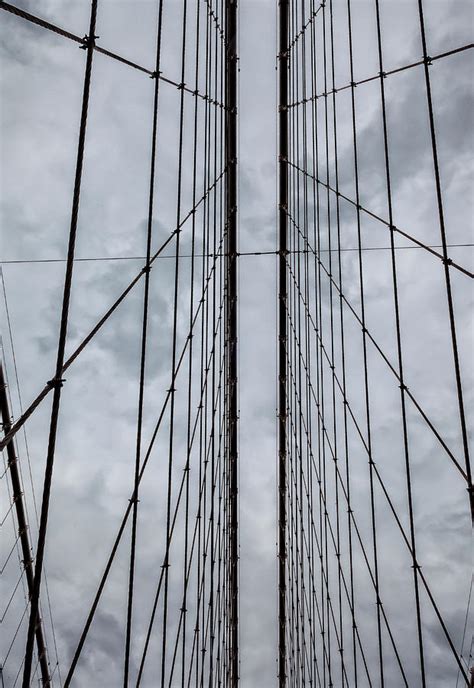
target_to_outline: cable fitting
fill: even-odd
[[[80,49],[87,50],[90,45],[95,48],[95,41],[100,37],[96,35],[93,35],[91,39],[86,33],[82,39],[82,43],[79,47]]]
[[[51,388],[59,388],[63,386],[63,384],[66,380],[67,379],[59,378],[53,378],[47,382],[47,385]]]

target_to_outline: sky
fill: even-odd
[[[142,290],[138,286],[69,371],[63,393],[46,554],[47,579],[61,669],[66,670],[132,486],[137,399]],[[64,258],[66,252],[85,54],[76,45],[3,12],[1,18],[1,260]],[[267,255],[239,258],[239,326],[240,594],[241,685],[273,687],[277,675],[276,352],[276,257]],[[76,257],[139,256],[144,255],[153,82],[147,76],[95,53]],[[276,249],[276,6],[269,0],[241,0],[239,47],[239,251],[246,252]],[[408,408],[419,557],[457,648],[461,646],[472,568],[469,514],[464,484],[412,407]],[[457,457],[462,456],[442,266],[438,260],[415,249],[397,253],[406,383]],[[431,244],[440,244],[422,67],[386,79],[396,226]],[[449,243],[472,243],[473,209],[472,50],[435,62],[431,71]],[[52,375],[55,359],[64,263],[6,264],[2,266],[23,406],[29,403]],[[76,685],[113,687],[120,683],[124,637],[128,546],[121,548],[76,676]],[[381,493],[376,494],[381,554],[381,593],[409,669],[410,685],[419,686],[412,610],[410,562]],[[369,351],[374,458],[406,521],[406,492],[402,463],[398,386],[375,352]],[[75,265],[67,352],[71,352],[142,265],[140,261],[79,263]],[[97,31],[99,44],[153,70],[157,11],[155,1],[99,0]],[[161,259],[153,274],[144,434],[149,437],[169,381],[173,260]],[[141,643],[163,535],[163,514],[157,506],[163,494],[159,456],[165,445],[158,443],[141,496],[135,658]],[[386,217],[378,82],[356,88],[362,205]],[[164,83],[161,88],[158,181],[155,199],[154,242],[158,247],[175,224],[177,91]],[[389,253],[365,252],[367,327],[392,360],[396,360]],[[386,71],[421,58],[416,0],[381,2]],[[472,42],[473,14],[470,2],[425,2],[429,53],[435,55]],[[451,270],[467,416],[473,411],[472,310],[473,291],[470,278]],[[360,80],[378,73],[373,1],[355,0],[353,13],[356,79]],[[438,624],[425,597],[423,607],[430,686],[456,685],[456,672]],[[81,36],[87,33],[89,2],[43,0],[35,3],[18,0],[16,4]],[[41,494],[50,406],[46,400],[25,425],[36,501]],[[354,198],[349,90],[338,94],[340,191]],[[359,418],[364,418],[360,328],[347,315],[348,394]],[[370,543],[367,461],[352,431],[354,502],[364,540]],[[166,0],[162,73],[179,82],[178,34],[181,7],[179,0]],[[376,661],[374,606],[359,558],[359,623],[374,667]],[[336,82],[341,86],[349,83],[345,3],[335,0]],[[2,341],[15,417],[20,411],[6,311],[2,304]],[[33,540],[37,534],[24,435],[17,439]],[[359,307],[356,253],[345,252],[343,270],[347,296]],[[364,216],[363,245],[387,247],[387,230]],[[3,623],[9,641],[25,607],[20,584]],[[24,625],[5,668],[5,686],[13,685],[23,652]],[[8,598],[19,576],[18,558],[11,557],[0,582],[2,600]],[[354,214],[349,206],[341,206],[343,246],[356,247]],[[473,271],[472,247],[450,248],[452,259]],[[2,563],[15,542],[10,518],[2,529]],[[400,686],[389,651],[387,686]],[[191,98],[186,102],[186,146],[190,146]],[[189,170],[185,173],[187,211],[190,195]],[[8,504],[5,479],[1,480],[2,504]],[[190,290],[183,277],[182,304]],[[472,635],[472,617],[466,635],[468,644]],[[151,671],[144,685],[155,686]],[[183,314],[179,337],[186,336]],[[183,251],[190,241],[183,231]]]

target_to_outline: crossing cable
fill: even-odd
[[[28,592],[28,597],[32,596],[34,584],[34,578],[32,549],[28,532],[28,523],[24,503],[18,461],[13,442],[7,446],[8,464],[13,496],[12,507],[14,503],[18,526],[18,535],[15,544],[20,540],[22,556],[22,568],[26,576]],[[42,621],[40,617],[36,625],[35,637],[40,665],[42,683],[46,686],[50,686],[50,674]],[[3,368],[3,362],[0,360],[0,402],[2,423],[4,431],[8,432],[11,422],[11,414],[8,401],[6,380]],[[21,620],[25,617],[23,613]]]
[[[354,200],[344,194],[317,177],[314,182],[322,186],[357,208],[357,210],[363,212],[387,227],[391,233],[396,233],[415,244],[413,248],[417,247],[425,250],[440,259],[443,263],[448,262],[448,267],[452,267],[469,277],[474,279],[474,274],[466,268],[458,264],[449,257],[445,259],[444,255],[434,250],[437,246],[432,246],[424,243],[412,235],[397,227],[385,219],[361,205],[358,200]],[[295,167],[303,175],[312,177],[311,173],[295,166],[294,162],[289,161],[289,165]],[[362,252],[368,249],[364,247],[361,247]],[[443,247],[442,243],[438,248]],[[396,250],[402,247],[395,247]],[[449,248],[448,243],[445,248]],[[386,249],[391,251],[391,247]]]
[[[203,416],[203,406],[202,402],[208,385],[208,373],[211,366],[206,366],[206,372],[200,394],[198,408],[193,425],[193,429],[190,438],[190,442],[187,448],[187,459],[182,480],[178,491],[170,528],[170,536],[166,544],[165,554],[163,560],[158,581],[146,634],[144,646],[141,657],[136,686],[138,688],[141,683],[155,619],[157,607],[161,592],[163,583],[165,568],[164,564],[168,557],[182,496],[187,480],[186,476],[189,472],[189,458],[196,436],[197,426]],[[206,485],[206,474],[208,461],[205,461],[204,476],[199,478],[199,488],[198,513],[196,517],[196,522],[191,545],[191,550],[185,573],[185,579],[188,584],[189,572],[191,566],[193,550],[197,531],[197,526],[200,521],[201,498]],[[181,614],[180,618],[186,614],[183,605],[180,610]],[[218,330],[214,332],[214,341],[217,336]],[[208,360],[213,358],[213,353],[211,353]],[[223,370],[222,364],[220,369]]]
[[[138,411],[136,435],[135,469],[134,476],[134,498],[132,512],[132,520],[127,613],[123,686],[127,688],[129,679],[130,650],[132,626],[133,600],[135,567],[139,486],[138,485],[141,457],[144,396],[149,306],[150,274],[150,266],[153,228],[153,217],[155,186],[156,154],[158,130],[159,88],[160,79],[154,79],[154,89],[149,186],[146,249],[146,257],[144,286],[141,343]],[[160,75],[163,14],[163,0],[159,0],[158,9],[155,73]],[[176,224],[179,226],[179,216]]]
[[[467,477],[472,522],[474,525],[474,490],[472,479],[469,446],[465,413],[461,371],[457,338],[456,325],[449,267],[449,260],[447,252],[447,235],[444,216],[444,208],[439,165],[436,129],[434,119],[434,115],[429,68],[431,60],[427,52],[427,44],[424,15],[423,0],[418,0],[418,8],[424,67],[425,82],[433,163],[435,180],[437,203],[441,241],[443,245],[443,260],[451,339],[458,401],[459,417],[464,454],[465,466]]]
[[[426,579],[418,563],[416,564],[419,571],[420,579],[426,591],[442,629],[452,653],[467,683],[467,677],[445,623]],[[410,541],[406,534],[379,470],[374,462],[374,473],[380,485],[389,507],[394,517],[399,530],[411,556],[413,557]],[[344,403],[348,410],[367,455],[369,451],[368,445],[349,402],[347,398],[344,398]],[[323,426],[323,434],[326,438],[333,458],[335,454],[327,430]],[[338,479],[346,495],[346,490],[342,478],[338,470]],[[330,360],[329,354],[325,351],[325,356],[329,366]],[[350,514],[355,526],[355,522],[352,510],[351,509]],[[290,271],[291,278],[295,280],[294,274]],[[339,389],[342,393],[342,386],[338,384]],[[359,542],[361,542],[359,534]]]
[[[312,99],[324,98],[330,95],[334,95],[340,92],[368,83],[376,81],[380,79],[380,73],[357,81],[353,81],[340,87],[333,86],[331,90],[312,95]],[[438,60],[447,57],[461,53],[474,48],[474,44],[470,43],[433,56],[428,56],[429,65]],[[425,64],[425,58],[415,62],[392,69],[384,72],[384,78]],[[287,107],[292,108],[297,107],[305,104],[304,100],[291,103]],[[309,102],[309,98],[305,101]]]
[[[323,424],[323,433],[328,443],[335,466],[337,459],[334,449],[331,444],[327,428]],[[330,517],[328,520],[329,529],[336,557],[339,549],[336,543],[336,538],[334,535],[334,528],[332,527]],[[296,381],[292,371],[290,376],[293,387],[299,408],[302,408],[301,400],[298,394]],[[303,361],[303,366],[305,369],[306,375],[311,392],[318,406],[316,396],[309,377],[308,369],[305,362]],[[297,335],[293,321],[289,313],[288,315],[289,323],[296,341],[297,339]],[[346,594],[348,597],[347,585],[346,585],[343,571],[339,561],[338,565],[341,574],[341,578],[344,584]],[[318,477],[318,483],[321,483],[318,471],[315,465],[313,456],[311,451],[311,461]],[[298,354],[300,359],[303,360],[303,355],[302,351],[301,344],[297,342]],[[290,267],[289,273],[294,283],[296,284],[296,276]],[[331,360],[328,354],[325,353],[329,367],[331,368]],[[305,433],[308,437],[308,429],[304,421],[303,424]],[[318,407],[318,415],[321,420],[323,415]],[[327,511],[327,504],[323,497],[323,506]],[[318,542],[318,537],[315,530],[314,532],[316,541]],[[325,577],[325,585],[328,586],[327,577]],[[321,551],[318,544],[318,548],[321,556]],[[365,656],[361,647],[362,655]],[[349,604],[351,599],[348,596]],[[320,488],[321,493],[322,495],[322,488]],[[307,491],[307,487],[305,484],[305,488]],[[355,623],[355,616],[354,618],[354,625]]]
[[[187,579],[189,579],[192,560],[195,549],[196,536],[198,532],[198,524],[201,520],[200,507],[201,509],[201,499],[206,483],[207,473],[209,462],[209,456],[212,452],[213,435],[208,438],[206,453],[207,458],[205,462],[203,479],[200,485],[200,494],[198,510],[195,521],[191,546],[190,558],[186,574]],[[204,550],[203,557],[207,560],[209,549],[211,549],[211,560],[214,556],[216,539],[212,537],[212,521],[210,518],[207,528],[207,532],[204,538]],[[218,407],[223,387],[221,383],[225,369],[224,358],[222,358],[219,373],[220,385],[213,406],[213,419],[217,416]],[[203,597],[202,593],[205,579],[204,571],[203,570],[198,580],[198,596],[197,615],[199,615],[201,604]],[[184,613],[183,607],[181,608],[175,642],[175,647],[173,655],[174,660],[181,630]],[[206,647],[207,641],[207,632],[210,627],[212,591],[207,608],[206,634],[204,640],[204,647]],[[218,456],[218,460],[213,473],[211,467],[211,479],[214,484],[217,474],[220,468],[222,454],[219,450]],[[220,428],[218,442],[221,447],[224,434],[225,422],[223,415],[220,420]],[[188,673],[188,678],[190,677],[193,667],[195,643],[193,643],[193,650],[191,654],[190,663]],[[200,682],[203,683],[204,671],[204,666],[202,663],[200,674]],[[170,671],[169,686],[173,685],[172,684],[173,671]],[[212,671],[209,671],[209,683],[211,684]],[[212,654],[212,646],[209,653]],[[211,548],[208,547],[211,542]]]
[[[112,59],[146,74],[153,79],[158,79],[181,90],[195,97],[209,102],[212,106],[222,109],[226,107],[223,103],[211,98],[209,93],[201,93],[196,89],[192,89],[183,84],[163,75],[159,70],[153,71],[124,57],[95,44],[93,50]],[[0,0],[0,8],[12,14],[79,44],[82,48],[87,48],[87,35],[83,38],[30,13],[16,6],[2,0]]]
[[[72,679],[86,639],[88,634],[113,563],[127,522],[130,515],[135,494],[132,493],[120,525],[109,556],[92,603],[68,671],[63,688],[68,688]],[[217,257],[213,263],[208,275],[192,321],[192,327],[188,333],[175,367],[173,378],[173,385],[183,363],[197,321],[205,300],[211,277],[215,270]],[[160,412],[140,468],[139,480],[140,484],[147,466],[170,399],[171,387],[166,393]]]
[[[8,336],[11,352],[20,413],[23,413],[23,400],[21,392],[17,362],[9,304],[7,297],[7,292],[5,276],[3,268],[0,268],[0,272],[7,325]],[[46,567],[44,567],[44,577],[46,598],[51,629],[56,662],[54,672],[57,668],[60,686],[62,684],[62,680],[59,661],[56,632],[53,618]],[[29,481],[33,499],[34,512],[37,526],[39,526],[39,519],[35,489],[33,479],[29,447],[26,431],[23,426],[23,435],[28,467]],[[19,467],[20,479],[23,485],[23,493],[25,492],[21,464],[19,462]],[[27,504],[25,500],[25,506],[26,522],[29,523],[29,517]],[[2,349],[3,361],[6,361],[3,347],[3,343],[0,335],[0,345]],[[3,433],[6,434],[6,426],[3,424]],[[14,419],[11,416],[9,426]],[[40,616],[42,613],[40,599]],[[5,367],[5,377],[6,375],[6,365]],[[7,456],[8,454],[8,445],[7,447]],[[7,378],[6,382],[8,386]]]
[[[402,677],[406,686],[408,686],[405,673],[391,629],[383,605],[382,601],[379,597],[379,603],[381,610],[382,617],[386,626]],[[335,450],[331,443],[329,432],[326,426],[323,422],[321,410],[318,410],[318,415],[321,420],[323,440],[327,442],[335,468],[337,477],[344,491],[344,485],[340,472],[337,467]],[[375,580],[366,551],[356,524],[352,510],[351,515],[356,529],[360,546],[364,556],[364,560],[368,570],[371,581],[375,589]],[[327,618],[331,617],[335,630],[336,638],[338,635],[333,607],[329,595],[329,579],[324,572],[323,584],[328,594],[328,607],[329,613]],[[328,518],[328,528],[336,555],[338,551],[336,538],[329,516]],[[327,511],[328,507],[328,501],[324,494],[324,488],[320,487],[320,492],[324,510]],[[293,372],[290,375],[295,392],[296,399],[300,405],[300,401],[297,392],[297,387]],[[362,649],[362,654],[369,682],[370,678],[368,668],[365,660],[365,656]],[[318,483],[323,484],[319,472],[315,465],[316,474],[318,477]],[[316,542],[318,539],[317,534],[315,533]],[[320,550],[320,557],[322,557],[322,550]],[[341,570],[341,578],[343,578],[342,569]],[[343,673],[345,676],[345,668],[343,668]],[[291,323],[292,329],[294,329],[293,323]]]
[[[406,387],[405,391],[419,413],[448,456],[464,479],[467,480],[467,476],[462,467],[439,433],[436,428],[423,409],[410,389]],[[366,327],[365,332],[367,337],[396,379],[400,382],[398,372],[371,333]],[[348,299],[345,294],[339,291],[340,297],[362,329],[363,325],[362,320],[355,307]],[[314,256],[316,261],[330,281],[334,279],[318,256],[318,252],[313,246],[308,243],[308,247],[310,251]],[[296,224],[294,218],[288,213],[291,224]],[[338,290],[337,282],[333,281],[334,287]],[[317,324],[313,323],[313,327],[317,327]]]
[[[136,285],[146,272],[147,266],[145,266],[133,279],[101,318],[64,363],[61,373],[63,375],[106,322]],[[49,381],[29,406],[13,424],[9,432],[4,436],[0,442],[0,451],[2,451],[13,438],[52,389],[54,385]],[[179,226],[172,231],[167,238],[155,252],[151,258],[148,266],[149,268],[165,249],[176,234],[196,211],[218,183],[227,170],[224,168],[217,179],[211,184],[203,195],[196,204],[187,214],[181,222]]]
[[[211,434],[208,439],[206,451],[207,458],[205,462],[204,471],[204,477],[200,484],[200,488],[198,504],[198,510],[196,515],[189,559],[185,572],[186,581],[189,581],[192,561],[195,549],[196,537],[198,530],[198,524],[201,519],[200,511],[201,507],[201,498],[206,482],[206,473],[208,469],[209,461],[209,454],[212,454],[212,446],[214,442],[214,436]],[[213,422],[218,415],[218,411],[223,388],[223,375],[225,368],[224,358],[222,355],[218,375],[219,383],[214,399],[212,416]],[[211,475],[213,485],[220,469],[222,453],[221,449],[224,432],[225,419],[220,415],[220,427],[218,439],[219,448],[218,459],[213,472],[211,467]],[[172,682],[174,665],[183,621],[187,610],[182,606],[180,610],[180,614],[173,652],[173,664],[170,672],[169,685],[171,686]],[[212,545],[211,558],[214,558],[215,546],[217,538],[212,536],[212,521],[210,518],[205,541],[205,555],[207,559],[210,541]],[[208,613],[208,619],[210,618],[211,610],[212,591],[209,598]],[[199,588],[201,591],[204,580],[204,576],[202,575],[198,578],[199,584]],[[192,671],[193,656],[191,656],[189,675]],[[212,653],[212,645],[209,653]],[[212,671],[208,677],[210,679]]]
[[[24,688],[29,688],[35,630],[39,607],[39,601],[50,496],[60,402],[63,381],[62,374],[64,363],[71,289],[78,218],[87,118],[89,101],[97,9],[97,0],[92,0],[91,5],[89,32],[86,45],[86,57],[81,116],[71,217],[68,248],[68,256],[63,294],[63,299],[55,375],[49,384],[54,388],[45,472],[42,502],[31,603],[22,684]]]
[[[337,459],[335,448],[332,443],[328,429],[324,421],[322,410],[322,405],[318,408],[318,402],[314,390],[311,385],[312,394],[315,400],[318,411],[318,417],[321,423],[322,441],[327,443],[333,461],[335,465],[336,476],[342,487],[347,502],[347,492],[339,470],[337,467]],[[379,599],[382,615],[384,619],[400,669],[406,685],[407,685],[404,670],[399,657],[397,648],[383,607],[382,600]],[[317,476],[322,504],[323,510],[327,512],[329,504],[327,497],[324,493],[320,470],[314,463],[314,459],[311,453],[313,466]],[[364,555],[364,559],[375,591],[375,579],[373,575],[365,549],[359,534],[358,535],[359,542]],[[336,556],[338,552],[338,548],[335,533],[328,515],[328,527]],[[298,405],[301,406],[301,402],[297,390],[297,386],[293,371],[290,365],[290,378]],[[323,571],[323,580],[325,588],[329,596],[329,580],[325,571]],[[294,325],[290,315],[288,315],[290,328],[295,336],[295,341],[297,341],[297,337]],[[331,357],[326,352],[326,356],[329,367],[331,368]],[[291,268],[289,273],[296,284],[296,278]],[[354,523],[356,522],[352,509],[349,513]],[[298,354],[300,358],[302,357],[301,346],[298,345]],[[341,578],[344,582],[344,575],[339,563]],[[320,559],[322,557],[322,551],[318,546]],[[365,657],[362,648],[361,652],[365,663]],[[365,664],[367,674],[370,682],[367,665]],[[318,537],[315,531],[315,538],[318,542]],[[329,609],[332,610],[332,606],[329,602]],[[367,452],[367,446],[365,443],[364,446]],[[334,615],[331,611],[331,615],[334,620]]]

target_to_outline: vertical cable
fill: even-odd
[[[238,411],[237,377],[237,208],[237,0],[226,0],[226,39],[227,43],[226,98],[226,207],[228,226],[226,256],[228,281],[227,304],[227,332],[229,397],[228,420],[228,441],[230,484],[230,585],[231,607],[230,611],[231,625],[230,665],[232,686],[238,685],[239,675],[238,618],[238,459],[237,433]]]
[[[166,528],[166,555],[164,565],[163,623],[162,628],[161,687],[165,686],[166,675],[167,643],[168,600],[169,582],[169,548],[171,524],[171,505],[174,447],[175,397],[176,389],[174,375],[177,357],[178,300],[179,291],[180,243],[181,228],[176,231],[173,308],[172,349],[171,363],[170,398],[169,442],[168,461]],[[180,228],[182,191],[183,153],[184,127],[184,95],[186,56],[186,40],[187,0],[183,0],[183,12],[181,42],[181,67],[180,98],[177,189],[176,220],[176,227]]]
[[[429,69],[432,59],[428,56],[424,15],[423,0],[418,0],[418,7],[421,39],[422,43],[425,83],[429,121],[433,166],[434,170],[439,224],[442,245],[444,270],[451,338],[458,402],[459,414],[467,479],[471,513],[471,519],[474,524],[474,488],[472,482],[472,477],[468,436],[464,404],[461,370],[459,355],[454,307],[449,266],[450,262],[447,249],[447,236],[445,224],[443,200],[439,165],[437,141]]]
[[[157,35],[154,86],[153,113],[152,125],[150,171],[148,202],[146,255],[142,323],[140,365],[139,394],[137,423],[135,464],[130,557],[126,631],[123,684],[124,688],[128,686],[131,638],[136,548],[137,526],[139,494],[139,478],[141,458],[142,433],[145,379],[149,301],[150,275],[150,267],[152,240],[156,158],[158,123],[158,112],[159,96],[162,28],[163,6],[163,0],[159,1]]]
[[[92,0],[90,17],[89,34],[85,42],[86,52],[86,60],[79,136],[71,217],[66,268],[55,375],[49,384],[54,389],[53,396],[41,509],[36,559],[28,628],[22,684],[23,688],[29,688],[31,675],[34,638],[37,622],[46,535],[54,460],[61,392],[63,382],[61,378],[64,362],[73,271],[83,163],[93,55],[94,51],[97,8],[97,0]]]
[[[278,197],[278,243],[279,255],[278,264],[278,337],[279,341],[278,352],[278,421],[278,490],[279,494],[278,503],[278,557],[279,561],[278,574],[279,599],[278,604],[279,633],[278,672],[280,688],[286,687],[286,663],[287,659],[286,638],[287,629],[286,616],[286,565],[287,561],[286,542],[287,517],[286,513],[287,485],[286,467],[287,463],[287,315],[287,273],[286,269],[287,253],[288,170],[287,162],[288,154],[288,19],[289,11],[288,0],[279,0],[279,42],[278,65],[279,82],[278,119],[278,172],[279,176]]]
[[[400,316],[398,292],[398,282],[395,249],[395,239],[393,229],[393,209],[388,137],[387,113],[384,80],[381,22],[379,0],[375,0],[377,32],[377,42],[380,76],[380,91],[382,111],[383,138],[387,201],[389,219],[392,274],[398,365],[398,371],[400,383],[400,392],[405,464],[410,532],[410,538],[414,584],[415,602],[421,681],[421,685],[425,688],[426,684],[425,666],[419,585],[419,568],[416,553],[416,544],[411,472],[408,441],[408,434],[402,346]]]

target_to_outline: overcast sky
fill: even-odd
[[[62,400],[46,555],[48,580],[61,668],[67,668],[132,487],[137,402],[142,292],[140,284],[68,372]],[[1,186],[2,260],[63,258],[66,253],[85,55],[76,44],[1,12]],[[277,669],[276,466],[276,257],[250,255],[239,262],[240,505],[241,685],[266,688],[275,685]],[[95,53],[76,257],[144,255],[153,83],[147,76]],[[240,0],[240,57],[239,244],[241,252],[276,249],[276,5],[270,0]],[[419,558],[456,646],[460,649],[472,570],[469,509],[464,482],[411,405],[408,410]],[[406,383],[461,464],[462,452],[442,263],[421,250],[397,252]],[[440,244],[422,67],[386,79],[396,225],[425,242]],[[471,50],[436,62],[431,71],[449,243],[472,243],[473,103]],[[51,377],[55,361],[64,263],[4,264],[3,269],[23,405],[28,404]],[[115,687],[122,675],[129,540],[121,548],[78,670],[76,686]],[[419,686],[414,628],[411,563],[380,490],[377,499],[381,562],[381,592],[412,686]],[[407,527],[398,386],[396,380],[372,348],[369,357],[372,403],[374,458]],[[141,494],[136,616],[137,642],[132,669],[135,673],[157,569],[161,563],[164,515],[156,506],[164,491],[159,453],[167,445],[159,441]],[[76,263],[67,352],[71,352],[142,266],[140,261]],[[157,7],[154,1],[99,0],[97,31],[101,45],[153,70]],[[148,439],[169,383],[173,260],[161,259],[152,274],[152,303],[144,433]],[[357,87],[358,126],[362,204],[386,218],[378,82]],[[175,226],[177,91],[164,83],[161,89],[158,182],[155,200],[154,246],[158,246]],[[392,361],[396,362],[389,252],[365,252],[367,327]],[[382,11],[385,71],[419,59],[422,55],[416,0],[384,0]],[[429,53],[435,55],[472,42],[473,14],[469,1],[425,2]],[[466,406],[471,420],[473,411],[472,312],[473,291],[470,278],[451,270]],[[456,686],[457,670],[425,594],[423,608],[429,686]],[[373,0],[353,0],[356,80],[378,73]],[[88,32],[89,2],[19,1],[15,3],[81,36]],[[354,199],[350,90],[337,94],[341,191]],[[350,436],[355,506],[365,543],[370,547],[367,459],[353,428]],[[26,430],[37,501],[41,493],[50,409],[46,400],[27,423]],[[364,427],[360,326],[347,314],[348,397]],[[377,685],[374,603],[359,552],[357,559],[359,623]],[[179,0],[166,0],[162,73],[179,82],[177,30],[182,6]],[[335,0],[336,84],[350,83],[345,2]],[[3,657],[25,606],[21,585],[5,618],[1,644]],[[343,273],[348,298],[360,308],[356,253],[344,253]],[[15,416],[19,408],[5,307],[2,302],[2,338]],[[387,228],[364,216],[363,245],[388,247]],[[22,626],[5,671],[5,686],[12,686],[22,658],[26,625]],[[19,576],[18,559],[12,556],[1,579],[2,612]],[[355,214],[344,204],[341,213],[343,247],[356,247]],[[472,247],[450,248],[450,257],[472,271],[474,262]],[[10,518],[2,529],[2,564],[15,541]],[[401,685],[389,649],[387,687]],[[31,488],[25,479],[32,536],[37,537]],[[18,435],[18,450],[26,480],[28,469],[24,436]],[[189,147],[193,98],[186,101],[186,128]],[[8,507],[6,480],[1,479],[2,516]],[[183,211],[191,208],[188,177]],[[469,646],[473,626],[470,618],[466,636]],[[157,685],[150,672],[145,686]],[[189,289],[183,281],[183,304]],[[46,624],[51,657],[52,637]],[[185,461],[179,455],[177,475]]]

